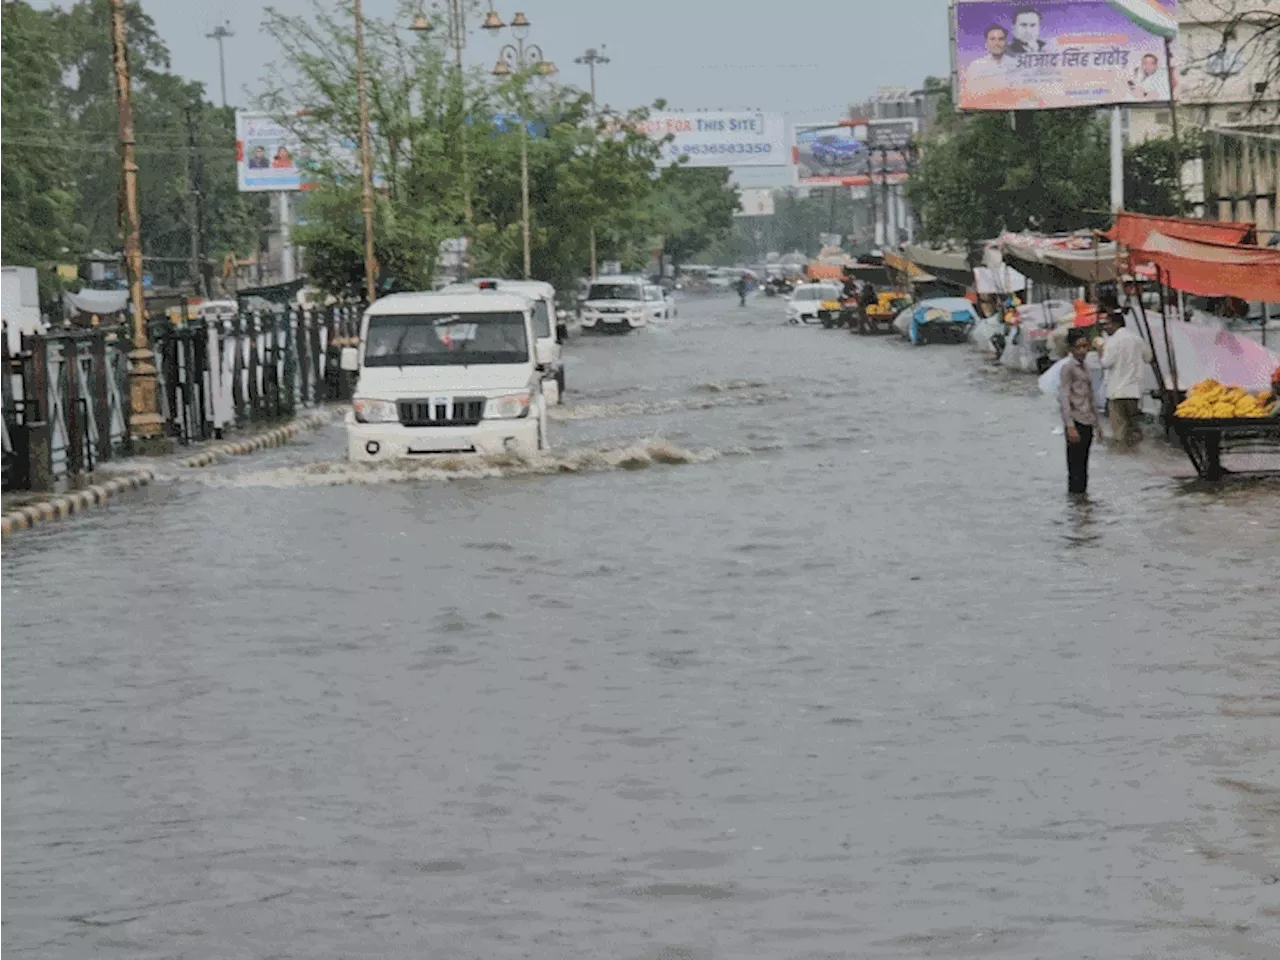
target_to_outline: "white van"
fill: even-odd
[[[343,349],[342,368],[359,372],[351,410],[347,416],[348,456],[351,461],[370,461],[446,454],[495,454],[511,452],[527,455],[547,448],[547,415],[540,366],[550,362],[548,354],[538,355],[532,301],[520,295],[465,293],[399,293],[376,300],[363,314],[359,346]]]
[[[488,294],[516,294],[532,300],[538,349],[552,360],[541,368],[545,379],[543,391],[549,405],[558,404],[565,389],[565,374],[555,298],[555,288],[549,283],[531,280],[512,280],[492,278],[477,278],[448,285],[437,292],[445,294],[461,294],[478,292]]]
[[[611,276],[598,279],[590,283],[581,311],[581,326],[584,331],[593,330],[604,332],[625,332],[646,326],[650,312],[644,293],[645,281],[639,277]]]

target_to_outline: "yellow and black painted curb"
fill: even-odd
[[[130,472],[98,484],[92,484],[83,489],[24,506],[0,517],[0,533],[5,537],[16,531],[27,529],[45,521],[65,518],[83,512],[124,492],[150,484],[156,476],[152,470],[144,468]]]
[[[177,466],[191,468],[209,466],[227,457],[245,455],[264,448],[282,446],[304,429],[315,429],[330,423],[335,413],[330,410],[307,415],[283,426],[266,431],[241,441],[220,444],[214,447],[179,461]]]

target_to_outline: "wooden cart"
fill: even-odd
[[[1222,466],[1221,459],[1223,453],[1244,454],[1258,453],[1275,454],[1280,459],[1280,418],[1274,417],[1259,418],[1195,419],[1173,416],[1168,422],[1201,479],[1216,481],[1229,471]]]

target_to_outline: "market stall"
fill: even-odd
[[[1201,478],[1217,481],[1226,471],[1221,460],[1225,453],[1273,454],[1280,468],[1280,403],[1274,402],[1280,376],[1280,357],[1253,341],[1216,326],[1190,324],[1171,317],[1164,306],[1160,315],[1148,313],[1140,297],[1131,299],[1131,308],[1154,355],[1153,373],[1164,404],[1165,419]],[[1159,287],[1196,295],[1270,302],[1280,301],[1280,250],[1254,246],[1250,225],[1184,221],[1120,214],[1112,233],[1123,246],[1130,265],[1153,267]]]

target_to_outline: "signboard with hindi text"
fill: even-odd
[[[1175,0],[956,0],[954,30],[957,103],[961,110],[1011,111],[1123,104],[1134,105],[1168,103],[1171,95],[1166,36],[1177,31]]]

